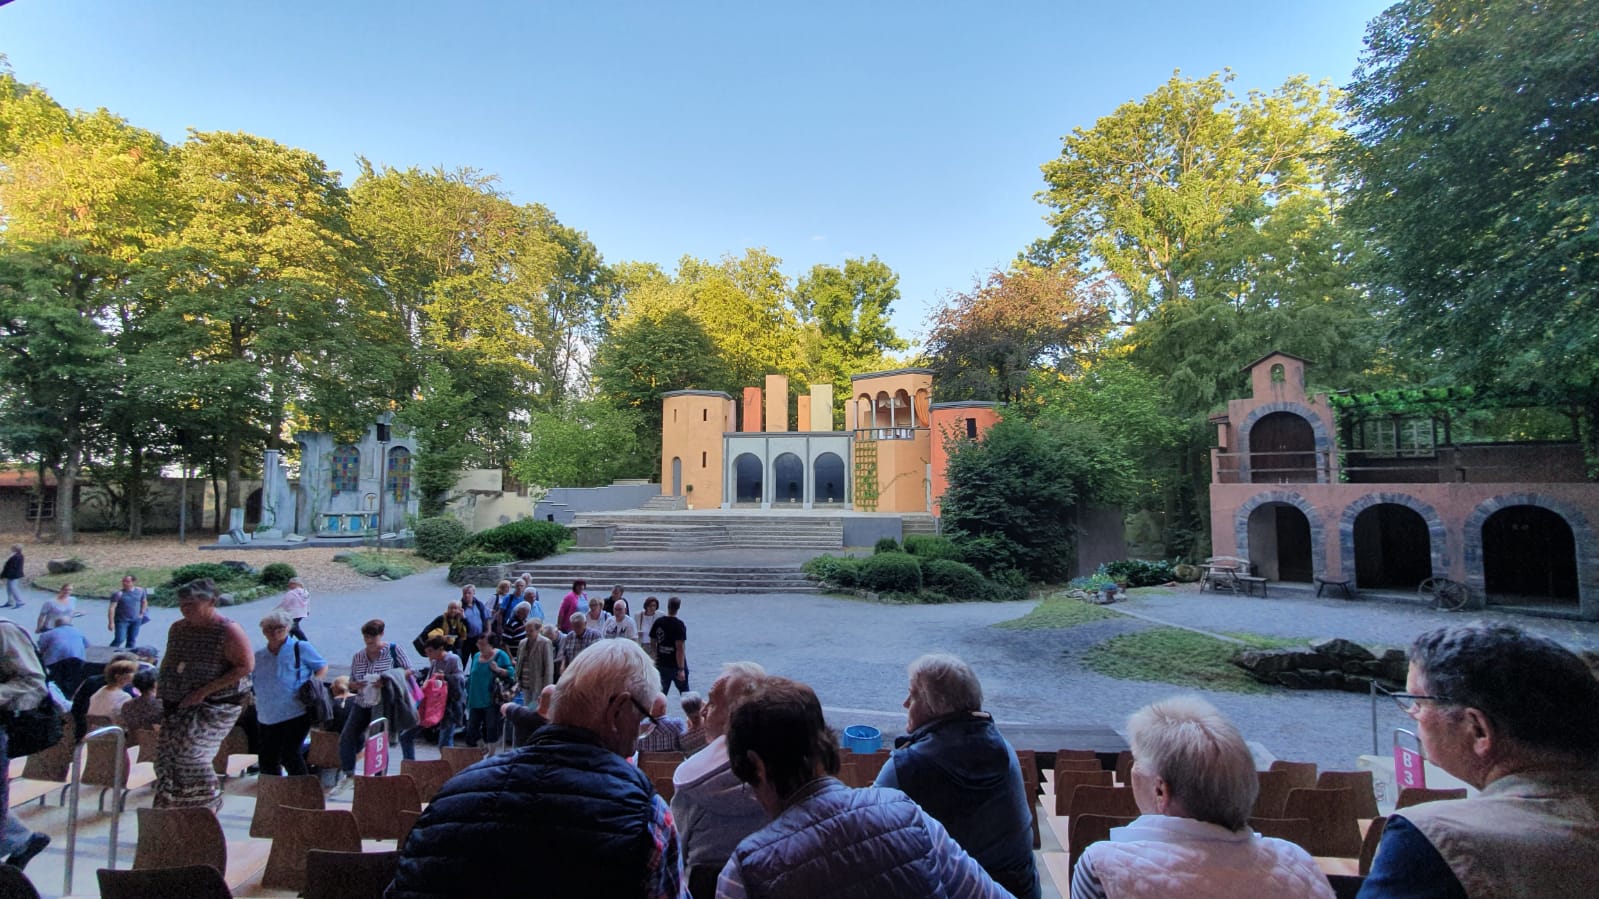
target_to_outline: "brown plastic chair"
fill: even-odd
[[[136,761],[141,763],[148,762],[153,763],[156,757],[159,738],[159,733],[157,729],[145,728],[133,732],[128,735],[128,744],[138,747]]]
[[[416,812],[407,810],[401,810],[398,814],[401,820],[403,833],[396,843],[397,849],[403,850],[405,843],[416,824],[420,816],[420,812]]]
[[[1372,820],[1364,836],[1359,857],[1359,874],[1363,876],[1368,875],[1386,825],[1386,817],[1379,816]]]
[[[207,807],[159,808],[136,808],[138,828],[136,848],[132,868],[138,870],[195,866],[210,866],[221,876],[227,869],[227,849],[225,835],[215,813]]]
[[[1303,847],[1313,856],[1359,858],[1362,840],[1354,808],[1355,800],[1352,791],[1345,789],[1294,788],[1290,790],[1283,814],[1285,818],[1303,818],[1312,821],[1314,832],[1310,838],[1311,844]]]
[[[1282,772],[1289,774],[1290,788],[1316,788],[1317,774],[1317,765],[1314,763],[1277,760],[1271,763],[1269,771]]]
[[[1057,771],[1055,777],[1055,815],[1062,816],[1069,814],[1068,809],[1076,787],[1082,785],[1104,786],[1109,787],[1114,786],[1114,772],[1102,770],[1092,772],[1070,771]]]
[[[872,785],[892,754],[892,750],[879,750],[869,753],[858,753],[855,755],[858,772],[866,787]]]
[[[338,770],[341,765],[339,754],[339,733],[314,728],[310,733],[310,744],[306,758],[307,764],[320,769]]]
[[[1134,761],[1131,751],[1122,751],[1118,753],[1115,767],[1116,779],[1121,786],[1131,786],[1131,772]]]
[[[638,765],[639,769],[652,779],[663,777],[670,779],[681,762],[681,758],[673,759],[651,758],[647,759],[641,758]]]
[[[153,784],[155,779],[153,765],[148,763],[135,766],[128,748],[124,745],[120,775],[117,769],[117,752],[114,734],[86,740],[85,753],[81,782],[86,785],[102,787],[98,807],[104,812],[107,794],[113,794],[119,810],[125,808],[127,792],[137,789]]]
[[[279,808],[283,806],[319,810],[325,808],[325,799],[320,779],[313,775],[293,776],[263,776],[258,779],[255,806],[248,836],[256,838],[270,838],[274,836],[274,826]]]
[[[312,849],[306,855],[306,885],[301,894],[302,899],[381,899],[396,871],[400,855],[399,851],[349,852]]]
[[[1072,816],[1069,829],[1069,867],[1073,869],[1084,851],[1093,843],[1108,839],[1112,828],[1129,825],[1136,817],[1121,816],[1085,815]]]
[[[232,894],[219,871],[208,865],[190,865],[188,866],[125,870],[101,869],[97,871],[100,896],[104,899],[143,899],[180,896],[184,899],[232,899]]]
[[[670,763],[673,768],[684,760],[684,753],[680,751],[666,750],[668,751],[641,751],[638,755],[638,761],[641,768],[647,763]]]
[[[650,778],[655,790],[666,802],[670,803],[675,793],[675,787],[671,775],[655,775]]]
[[[63,715],[63,738],[49,748],[28,755],[23,770],[22,777],[29,780],[50,781],[65,783],[69,778],[73,752],[76,744],[75,725],[72,715]]]
[[[855,788],[861,787],[857,762],[852,753],[841,753],[839,771],[837,775],[838,779],[848,786]]]
[[[1013,750],[1022,774],[1025,793],[1032,820],[1032,844],[1034,849],[1041,849],[1041,834],[1039,816],[1040,773],[1038,768],[1035,750]]]
[[[1057,749],[1054,756],[1057,762],[1063,759],[1085,760],[1098,762],[1098,756],[1096,752],[1092,750],[1068,749]]]
[[[1315,787],[1325,789],[1349,789],[1353,794],[1355,816],[1361,819],[1370,819],[1378,816],[1379,812],[1375,798],[1375,792],[1373,772],[1367,771],[1323,771],[1318,776]]]
[[[441,759],[449,762],[456,773],[481,761],[488,755],[483,747],[452,746],[439,748]]]
[[[1314,839],[1314,828],[1311,820],[1300,818],[1273,818],[1251,817],[1248,825],[1261,836],[1280,839],[1304,848]]]
[[[1080,815],[1095,815],[1117,817],[1137,817],[1140,813],[1131,788],[1127,787],[1088,785],[1078,785],[1074,790],[1067,814],[1074,818]]]
[[[281,807],[278,812],[270,855],[261,881],[263,889],[305,889],[307,854],[311,849],[325,849],[346,852],[361,852],[361,838],[354,814],[345,810],[312,810]]]
[[[352,809],[361,839],[399,840],[403,827],[397,813],[403,810],[421,812],[421,803],[415,782],[408,774],[381,776],[355,776]]]
[[[419,798],[424,803],[430,802],[434,796],[455,773],[449,762],[443,759],[436,760],[401,760],[400,773],[412,777],[415,782]]]
[[[1251,812],[1251,817],[1268,818],[1281,818],[1291,784],[1291,775],[1283,771],[1257,771],[1259,790]]]
[[[241,775],[247,767],[255,763],[256,757],[249,753],[248,739],[243,729],[235,726],[223,740],[213,761],[214,770],[222,779]]]
[[[1463,788],[1451,789],[1403,788],[1400,792],[1395,806],[1396,810],[1427,802],[1453,800],[1466,798],[1468,792]]]
[[[1094,771],[1103,770],[1102,764],[1096,759],[1057,758],[1052,769],[1057,772],[1062,771]]]

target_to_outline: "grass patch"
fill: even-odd
[[[1276,637],[1246,632],[1239,632],[1223,631],[1224,635],[1241,640],[1253,649],[1276,649],[1289,648],[1306,650],[1310,641],[1308,638],[1290,637]]]
[[[1073,627],[1091,622],[1124,616],[1101,606],[1061,596],[1049,596],[1025,616],[996,624],[1000,628],[1026,630],[1039,629],[1059,629]]]
[[[120,588],[122,576],[130,574],[136,577],[138,585],[151,589],[166,582],[175,567],[151,568],[140,567],[124,569],[91,569],[65,574],[40,574],[31,579],[35,587],[55,591],[68,582],[73,586],[73,594],[80,597],[105,598]]]
[[[1269,693],[1273,689],[1257,682],[1228,660],[1242,647],[1198,633],[1178,628],[1160,627],[1112,638],[1094,647],[1083,656],[1084,665],[1095,672],[1119,679],[1168,683],[1172,685],[1242,693]],[[1302,645],[1304,641],[1242,633],[1228,635],[1245,641],[1252,648]]]
[[[409,576],[430,565],[410,552],[365,550],[357,553],[351,553],[344,561],[359,573],[371,577],[385,577],[394,580]]]

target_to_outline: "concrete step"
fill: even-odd
[[[814,594],[821,591],[794,566],[735,567],[727,566],[681,566],[614,563],[595,563],[583,565],[530,565],[517,567],[516,574],[527,574],[547,602],[552,596],[558,599],[574,579],[583,579],[597,586],[619,583],[628,586],[634,606],[640,604],[643,596],[677,593],[753,594],[770,593]]]

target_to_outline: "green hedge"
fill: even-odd
[[[1102,564],[1097,573],[1107,576],[1117,583],[1124,583],[1130,587],[1156,586],[1176,580],[1176,575],[1171,563],[1164,561],[1121,560]]]
[[[200,578],[209,578],[216,582],[219,586],[230,581],[248,578],[236,569],[219,563],[191,563],[174,569],[166,584],[175,588]]]
[[[922,576],[921,565],[915,557],[902,553],[878,553],[862,561],[860,572],[860,587],[877,592],[904,593],[915,592],[922,589]]]
[[[259,583],[277,589],[286,589],[290,579],[296,577],[297,572],[291,565],[281,562],[275,562],[264,566],[259,576]]]
[[[948,559],[931,559],[923,562],[923,572],[926,588],[944,594],[953,600],[962,601],[985,600],[990,598],[995,592],[992,584],[970,565]]]
[[[950,560],[963,563],[965,559],[962,549],[948,538],[940,536],[912,534],[904,539],[904,551],[925,561],[934,560]]]
[[[459,553],[451,562],[448,576],[451,583],[459,583],[460,572],[467,568],[495,565],[518,561],[517,557],[509,553],[501,552],[489,552],[473,548],[469,548]]]
[[[447,562],[454,558],[466,544],[469,536],[466,529],[459,520],[449,515],[419,520],[414,530],[414,546],[416,554],[431,562]]]
[[[886,537],[877,540],[874,546],[874,554],[893,553],[897,553],[904,552],[899,542],[893,538]]]
[[[837,556],[824,555],[815,557],[802,564],[802,571],[811,578],[840,588],[853,588],[859,585],[860,578],[861,560],[850,556],[841,557]]]
[[[557,523],[524,519],[481,532],[472,536],[467,543],[467,550],[479,550],[490,553],[505,553],[512,556],[511,561],[530,561],[543,558],[554,553],[569,533],[567,528]]]

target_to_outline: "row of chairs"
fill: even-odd
[[[871,786],[891,755],[891,751],[883,750],[867,753],[857,753],[844,748],[840,752],[840,766],[839,779],[849,786],[857,788]],[[669,803],[674,795],[673,775],[685,757],[683,753],[675,751],[660,752],[639,752],[638,766],[650,779],[656,790]]]

